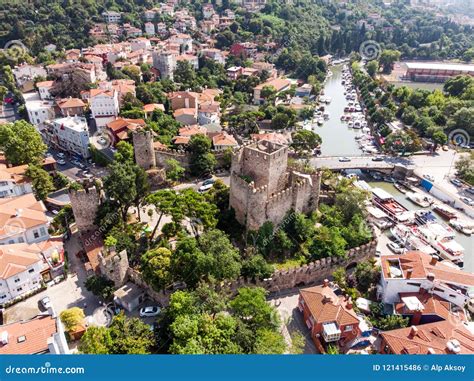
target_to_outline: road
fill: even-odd
[[[310,163],[317,168],[325,168],[337,170],[338,169],[375,169],[373,170],[382,169],[392,169],[394,165],[400,163],[400,164],[405,162],[402,160],[397,160],[389,157],[385,157],[383,161],[374,161],[372,158],[376,156],[359,156],[355,157],[347,157],[351,160],[346,162],[340,161],[340,157],[316,157],[311,159]]]
[[[10,104],[0,104],[0,124],[5,123],[12,122],[18,119],[19,117],[14,106]]]

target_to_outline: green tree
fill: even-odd
[[[35,194],[38,199],[44,201],[47,197],[49,193],[55,189],[51,176],[43,169],[39,166],[34,164],[30,164],[27,169],[26,174],[32,181],[32,186]]]
[[[172,278],[170,270],[171,264],[171,251],[163,247],[161,248],[153,249],[146,252],[141,258],[141,269],[144,279],[157,291],[165,289],[169,284]]]
[[[85,316],[83,310],[78,307],[72,307],[61,312],[60,315],[61,322],[63,323],[66,331],[69,332],[74,331],[78,327],[84,323]]]
[[[407,327],[409,323],[409,319],[399,315],[390,315],[383,317],[379,318],[375,323],[374,321],[374,326],[378,328],[383,331],[388,331]]]
[[[273,266],[268,263],[262,255],[258,254],[252,256],[248,259],[243,262],[242,267],[242,276],[253,279],[257,279],[262,280],[269,277],[273,274],[274,270]]]
[[[23,120],[19,120],[12,123],[0,124],[0,149],[3,150],[9,163],[15,166],[24,164],[37,163],[42,159],[47,147],[43,142],[41,137],[34,126]]]
[[[174,181],[178,181],[182,179],[184,175],[185,171],[185,167],[184,169],[177,160],[170,158],[172,159],[168,159],[165,161],[166,167],[166,176],[168,180]]]
[[[375,77],[379,70],[379,63],[375,60],[368,62],[366,66],[367,73],[373,78]]]
[[[283,354],[287,349],[287,345],[283,336],[278,332],[274,330],[270,329],[261,329],[257,331],[254,349],[253,353],[258,354]]]
[[[107,301],[113,294],[114,290],[114,286],[113,282],[103,276],[99,275],[94,275],[87,278],[84,285],[86,289],[91,292],[95,295],[101,297]]]
[[[214,155],[211,152],[211,147],[212,143],[210,139],[206,136],[201,134],[196,134],[191,137],[188,147],[191,155],[191,164],[190,168],[193,175],[200,176],[207,173],[212,173],[217,162]]]
[[[122,312],[114,317],[111,324],[108,329],[113,344],[110,352],[113,354],[149,354],[154,344],[153,333],[148,325],[138,318],[128,318]]]
[[[374,261],[364,261],[357,264],[355,272],[355,276],[357,281],[357,286],[358,290],[364,293],[368,291],[372,287],[377,284],[380,276],[380,269],[375,265]]]
[[[113,343],[109,330],[105,327],[90,326],[82,337],[81,337],[78,349],[80,353],[89,354],[112,354],[111,350]]]
[[[401,54],[399,51],[395,50],[383,50],[381,54],[379,59],[379,63],[381,64],[383,68],[383,72],[387,74],[390,74],[393,68],[394,63],[400,59]]]
[[[291,146],[294,148],[297,153],[301,154],[305,152],[310,152],[321,145],[322,141],[321,137],[317,134],[312,131],[306,130],[299,130],[293,134]]]

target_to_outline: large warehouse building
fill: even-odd
[[[469,75],[474,76],[474,65],[429,62],[406,62],[405,64],[407,69],[403,79],[407,80],[425,82],[444,82],[450,78],[459,75]]]

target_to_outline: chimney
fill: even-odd
[[[432,273],[428,273],[427,275],[427,279],[433,282],[435,279],[435,275]]]
[[[411,339],[412,339],[416,336],[418,332],[418,328],[416,326],[412,326],[410,330],[409,337]]]
[[[437,257],[439,256],[433,255],[431,258],[430,265],[435,266],[437,263],[439,258]]]
[[[322,300],[322,303],[325,304],[331,302],[332,300],[330,297],[326,296],[324,296]]]
[[[418,310],[416,311],[415,311],[412,317],[411,324],[415,326],[415,325],[419,325],[421,320],[422,314],[423,313],[419,310]]]
[[[21,217],[22,213],[23,210],[20,208],[16,209],[15,210],[16,214],[14,215],[17,217]]]
[[[328,279],[324,279],[323,283],[323,287],[328,287],[329,283],[329,280]]]
[[[411,279],[412,273],[413,273],[413,269],[407,269],[406,274],[406,279]]]

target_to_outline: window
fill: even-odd
[[[46,231],[44,227],[41,227],[40,230],[40,235],[42,236],[46,235]]]
[[[32,269],[30,269],[29,268],[28,273],[33,273],[35,271],[33,267]]]
[[[1,294],[0,299],[5,299],[7,297],[4,293],[4,295],[2,295]]]
[[[17,287],[17,292],[20,292],[24,290],[22,289],[24,288],[20,287],[18,289]]]
[[[346,327],[345,325],[344,332],[347,332],[352,331],[353,327],[352,325],[347,325]]]
[[[39,238],[39,234],[37,230],[33,231],[33,234],[35,239],[38,238]]]
[[[23,237],[19,237],[18,240],[19,243],[24,243],[24,238]]]
[[[18,283],[20,280],[21,279],[17,277],[14,281],[16,283]]]

